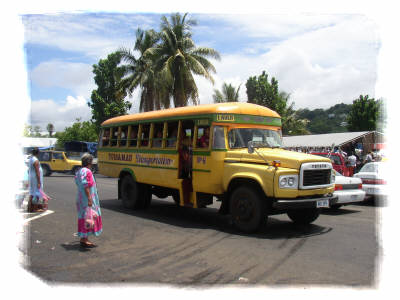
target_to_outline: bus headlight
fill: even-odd
[[[334,169],[331,169],[331,184],[334,184],[335,182],[335,173]]]
[[[279,188],[286,189],[297,189],[298,187],[298,175],[284,175],[279,177]]]

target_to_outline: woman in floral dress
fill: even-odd
[[[102,222],[99,201],[95,179],[91,170],[93,160],[93,156],[89,154],[84,154],[82,157],[82,167],[75,173],[75,180],[78,190],[76,201],[78,216],[78,235],[80,238],[80,245],[88,249],[96,246],[88,240],[89,235],[99,236],[102,231]],[[97,215],[94,219],[94,225],[89,228],[85,225],[85,215],[88,207],[91,207],[92,209]]]
[[[43,198],[40,192],[43,188],[43,172],[40,163],[38,159],[39,153],[39,149],[35,147],[32,151],[32,155],[30,156],[28,164],[29,170],[28,169],[29,179],[29,195],[28,208],[28,212],[43,212],[46,207],[45,203],[43,202]]]

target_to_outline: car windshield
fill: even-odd
[[[364,165],[360,170],[360,172],[367,172],[378,173],[378,164],[374,163],[368,163]]]
[[[252,141],[255,147],[265,147],[278,148],[282,147],[282,141],[280,133],[278,131],[266,129],[254,128],[236,128],[238,129],[233,129],[229,131],[228,135],[229,145],[230,148],[248,148],[248,142]]]
[[[330,158],[332,163],[336,165],[341,165],[341,162],[339,157],[335,155],[326,154],[322,154],[318,153],[319,154],[312,153],[312,154],[324,157]]]

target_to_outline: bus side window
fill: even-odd
[[[163,137],[163,131],[164,123],[155,123],[154,126],[153,132],[153,136],[152,147],[156,148],[160,148],[162,147]]]
[[[137,146],[138,132],[138,125],[132,125],[131,127],[129,139],[129,146],[131,147],[135,147]]]
[[[113,127],[111,133],[112,131],[111,140],[111,146],[115,146],[117,145],[118,135],[118,127]]]
[[[192,121],[183,121],[182,124],[182,132],[181,136],[182,142],[184,145],[192,147],[193,146],[194,128],[194,122]]]
[[[141,127],[141,136],[139,137],[140,139],[140,147],[148,147],[149,143],[150,125],[151,124],[142,124]]]
[[[197,130],[197,141],[196,146],[200,148],[208,148],[209,146],[210,130],[209,126],[205,126],[207,127],[198,127]]]
[[[224,128],[221,126],[215,126],[213,130],[213,149],[226,149],[225,141]]]
[[[109,146],[110,140],[110,128],[106,128],[105,130],[104,128],[104,132],[102,138],[102,145],[105,146]]]
[[[166,143],[166,147],[171,148],[175,148],[176,146],[178,131],[178,122],[168,122],[167,125],[167,134]]]
[[[119,145],[122,146],[126,146],[128,130],[128,127],[126,126],[122,127],[121,126],[120,139]]]

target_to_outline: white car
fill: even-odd
[[[366,196],[369,197],[371,196],[379,198],[385,198],[388,194],[386,182],[384,175],[384,170],[386,167],[386,162],[371,162],[365,164],[358,173],[352,176],[361,179],[363,184],[363,189],[366,193]]]
[[[346,177],[334,170],[335,174],[335,188],[334,195],[338,196],[338,200],[336,204],[331,206],[334,208],[338,208],[342,206],[342,205],[346,205],[357,202],[360,202],[364,200],[366,194],[362,187],[362,183],[361,179],[353,177]]]

